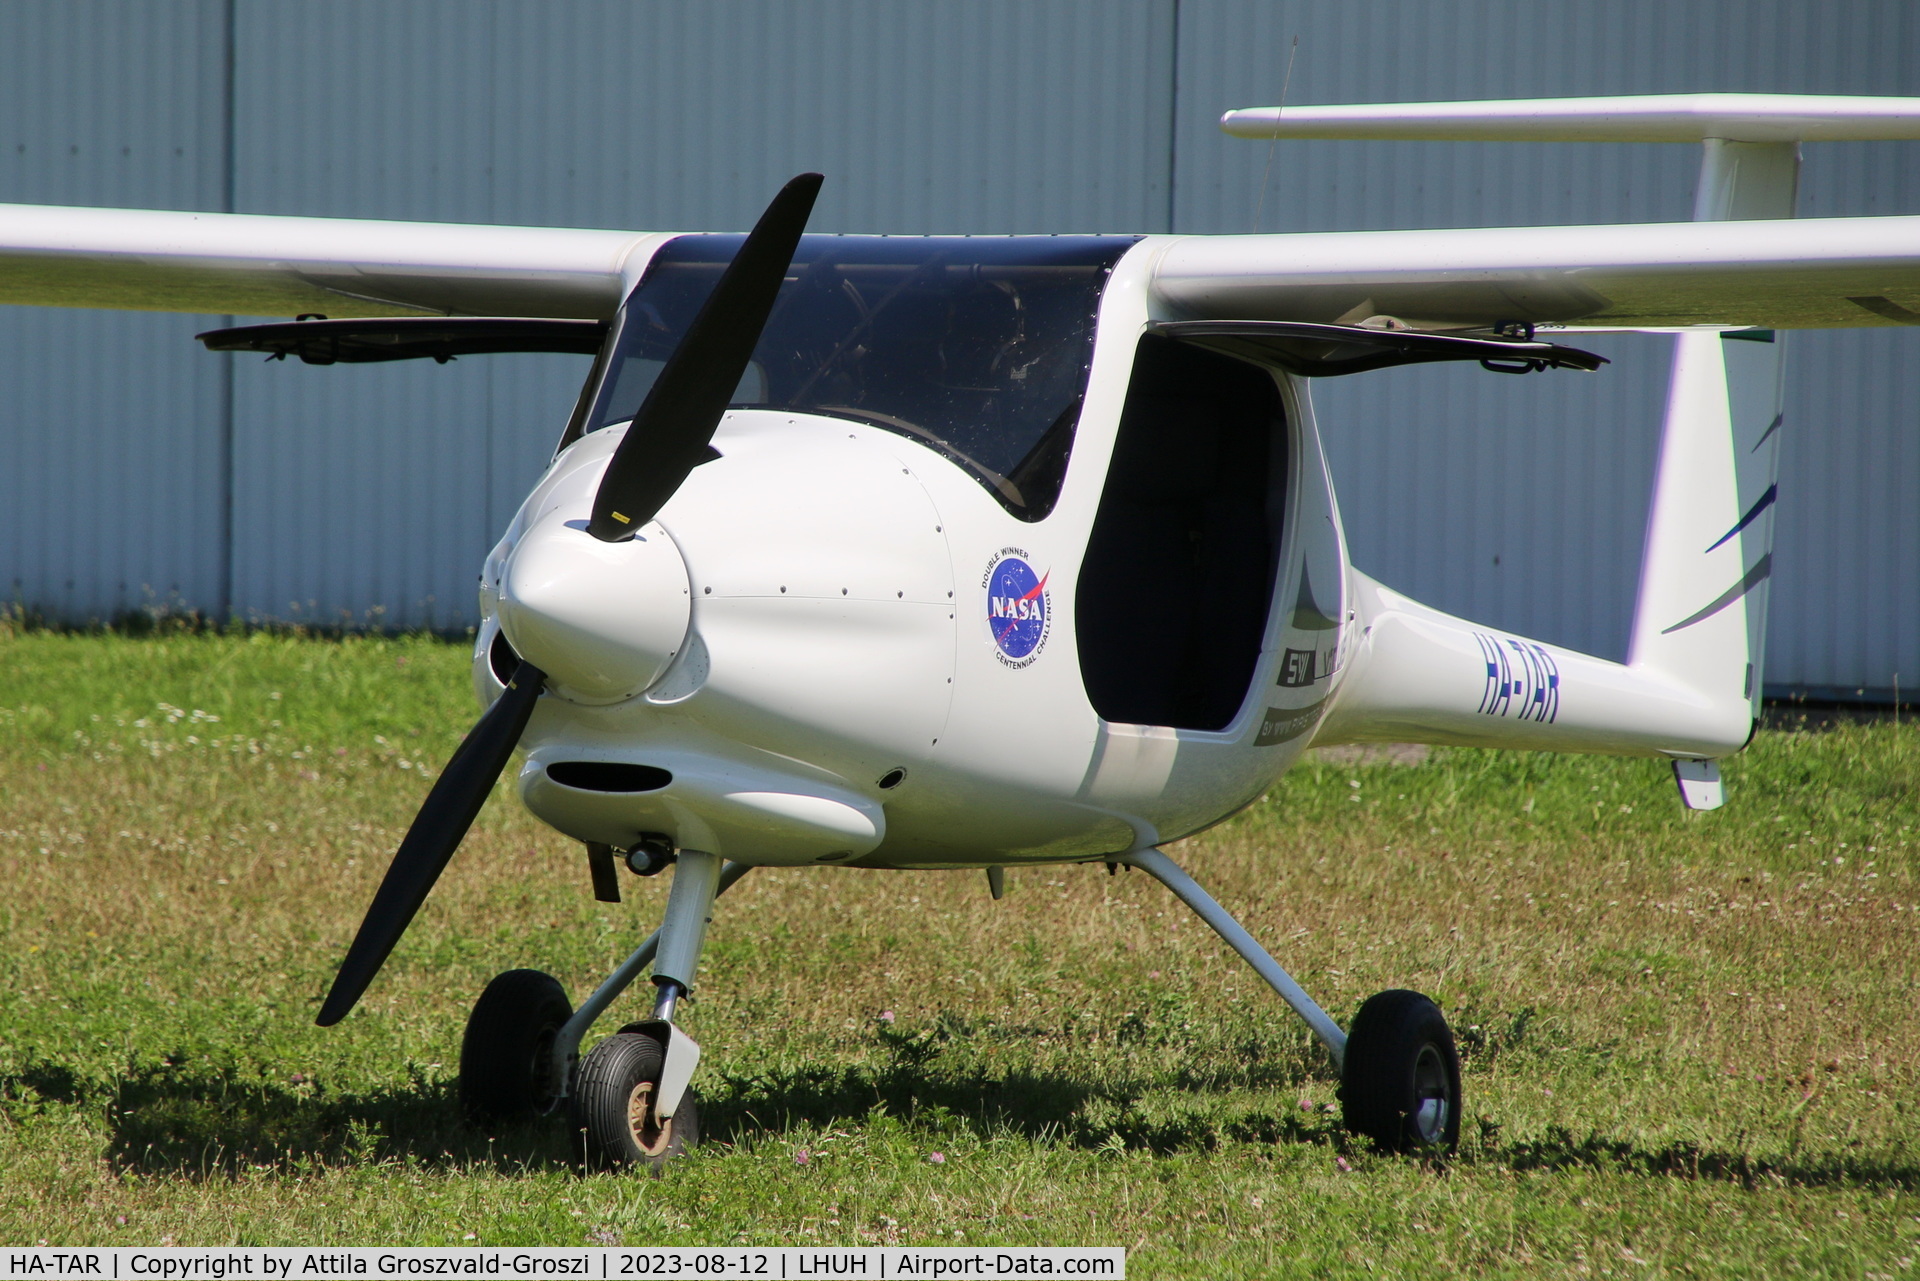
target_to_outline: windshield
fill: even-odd
[[[1058,495],[1083,394],[1100,296],[1112,265],[1136,237],[918,237],[806,236],[802,240],[733,405],[815,413],[853,419],[921,441],[963,466],[1014,514],[1031,522],[1047,515]],[[610,360],[586,423],[587,431],[630,420],[744,236],[682,236],[662,248],[622,310]]]

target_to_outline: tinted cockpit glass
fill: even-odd
[[[1084,389],[1100,295],[1113,264],[1135,237],[925,237],[804,236],[734,402],[735,407],[801,411],[850,418],[921,441],[963,466],[1018,517],[1035,521],[1049,512],[1058,494]],[[621,312],[613,350],[586,425],[588,430],[632,419],[661,369],[744,237],[708,235],[680,237],[661,249]]]

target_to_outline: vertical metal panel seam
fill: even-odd
[[[217,553],[219,557],[217,612],[222,623],[233,615],[235,580],[235,353],[226,352],[221,354],[218,406],[220,440],[216,464],[221,497]],[[222,30],[223,48],[222,161],[222,211],[236,213],[237,178],[236,101],[237,85],[236,0],[224,0]],[[235,317],[225,316],[222,324],[232,326]]]
[[[1178,167],[1179,109],[1179,77],[1181,0],[1171,0],[1171,31],[1168,60],[1168,126],[1165,230],[1171,234],[1176,229]]]
[[[499,145],[500,26],[500,0],[494,0],[488,6],[487,67],[487,134],[484,154],[485,196],[489,221],[498,221]],[[497,483],[495,439],[498,427],[495,403],[496,362],[483,362],[482,394],[483,414],[482,428],[484,456],[479,499],[479,529],[484,543],[489,533]]]

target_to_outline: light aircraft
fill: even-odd
[[[696,1046],[674,1019],[693,984],[714,899],[756,866],[986,870],[996,896],[1007,866],[1072,862],[1143,868],[1197,912],[1306,1021],[1340,1067],[1345,1124],[1390,1149],[1445,1153],[1457,1143],[1462,1092],[1454,1039],[1438,1006],[1410,990],[1371,996],[1344,1030],[1160,847],[1220,822],[1257,798],[1310,746],[1397,740],[1641,756],[1670,762],[1686,806],[1720,805],[1719,761],[1749,741],[1759,704],[1781,409],[1781,329],[1920,322],[1920,217],[1790,220],[1802,140],[1920,138],[1920,99],[1694,96],[1250,109],[1222,119],[1240,137],[1692,141],[1704,148],[1693,224],[1214,236],[906,237],[803,235],[820,176],[794,178],[746,238],[71,208],[0,206],[0,301],[325,318],[202,334],[206,345],[328,363],[551,349],[596,355],[551,464],[483,564],[472,680],[485,712],[432,786],[348,952],[318,1022],[336,1024],[370,984],[517,750],[519,795],[536,816],[584,845],[596,895],[617,900],[616,859],[643,876],[674,867],[663,923],[577,1010],[553,977],[512,969],[490,983],[470,1015],[460,1063],[462,1100],[481,1119],[565,1110],[595,1164],[657,1166],[697,1140]],[[1676,331],[1673,369],[1628,661],[1610,662],[1445,615],[1378,583],[1351,565],[1308,391],[1313,380],[1413,362],[1468,361],[1500,373],[1598,369],[1601,360],[1552,338],[1605,329]],[[652,1014],[578,1054],[590,1026],[650,967]]]

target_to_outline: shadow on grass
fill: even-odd
[[[82,1081],[64,1066],[42,1063],[0,1077],[0,1113],[20,1119],[57,1109],[77,1109],[102,1116],[110,1133],[106,1156],[116,1170],[214,1179],[259,1170],[302,1173],[338,1166],[394,1162],[427,1168],[527,1171],[573,1167],[565,1127],[549,1117],[487,1133],[463,1121],[453,1086],[415,1074],[407,1082],[361,1092],[335,1092],[316,1082],[292,1082],[231,1066],[133,1064],[114,1082]],[[702,1129],[711,1140],[735,1142],[794,1129],[870,1122],[878,1115],[929,1133],[973,1132],[982,1138],[1009,1133],[1082,1148],[1117,1147],[1161,1153],[1211,1150],[1230,1143],[1345,1143],[1332,1117],[1227,1106],[1202,1085],[1169,1081],[1097,1087],[1072,1076],[1024,1070],[998,1071],[943,1065],[902,1038],[890,1063],[869,1067],[816,1067],[712,1082],[702,1102]]]
[[[703,1099],[703,1128],[709,1137],[728,1141],[773,1136],[795,1128],[827,1129],[881,1115],[933,1133],[967,1132],[982,1139],[1009,1134],[1090,1149],[1116,1146],[1158,1154],[1214,1150],[1228,1143],[1345,1143],[1345,1134],[1318,1114],[1226,1109],[1198,1096],[1180,1097],[1179,1087],[1171,1084],[1136,1091],[1096,1087],[1065,1077],[1016,1070],[1003,1073],[933,1073],[914,1068],[870,1069],[824,1067],[729,1079],[717,1098]],[[1155,1107],[1170,1098],[1193,1106]]]
[[[106,1156],[114,1170],[229,1178],[254,1169],[301,1173],[332,1167],[390,1162],[429,1167],[517,1171],[568,1166],[570,1156],[561,1126],[535,1121],[489,1133],[464,1122],[451,1086],[415,1075],[409,1082],[360,1093],[331,1091],[317,1083],[284,1081],[230,1067],[148,1063],[132,1065],[113,1082],[82,1082],[61,1065],[37,1064],[0,1078],[0,1111],[17,1116],[67,1104],[103,1114],[110,1136]]]
[[[563,1126],[548,1118],[488,1133],[464,1123],[451,1085],[414,1075],[407,1083],[359,1093],[335,1093],[312,1083],[283,1083],[231,1068],[138,1064],[113,1083],[87,1082],[59,1064],[39,1063],[0,1077],[0,1114],[21,1122],[36,1114],[78,1109],[103,1114],[110,1134],[106,1157],[116,1170],[201,1178],[232,1178],[254,1170],[299,1174],[340,1166],[388,1163],[447,1170],[487,1169],[509,1174],[574,1168]],[[780,1137],[785,1131],[870,1123],[877,1117],[931,1134],[970,1133],[982,1139],[1009,1134],[1084,1149],[1120,1148],[1159,1154],[1213,1151],[1225,1145],[1312,1144],[1350,1155],[1361,1148],[1331,1114],[1255,1107],[1174,1080],[1097,1084],[1056,1073],[950,1067],[908,1055],[877,1066],[816,1067],[722,1080],[701,1103],[706,1137],[727,1142]],[[1476,1167],[1543,1172],[1582,1169],[1658,1178],[1702,1179],[1742,1184],[1920,1189],[1920,1164],[1910,1156],[1811,1152],[1780,1159],[1681,1143],[1655,1148],[1552,1128],[1537,1138],[1505,1142],[1490,1128],[1461,1160]]]
[[[1489,1150],[1480,1162],[1516,1170],[1539,1171],[1586,1169],[1738,1183],[1751,1190],[1767,1183],[1815,1187],[1891,1187],[1920,1191],[1920,1165],[1909,1156],[1886,1158],[1862,1154],[1808,1153],[1785,1159],[1755,1157],[1747,1153],[1718,1151],[1692,1143],[1677,1143],[1658,1148],[1645,1148],[1591,1134],[1581,1139],[1557,1125],[1539,1139],[1500,1145]]]
[[[807,1068],[729,1079],[703,1106],[703,1128],[713,1138],[736,1141],[800,1128],[825,1129],[882,1116],[931,1133],[963,1131],[982,1138],[1010,1134],[1087,1149],[1119,1147],[1158,1154],[1213,1151],[1229,1144],[1315,1144],[1349,1156],[1372,1146],[1347,1133],[1336,1114],[1248,1105],[1247,1092],[1292,1098],[1295,1088],[1331,1095],[1331,1083],[1278,1056],[1231,1078],[1194,1079],[1177,1069],[1158,1079],[1115,1079],[1099,1085],[1079,1077],[942,1064],[938,1036],[884,1033],[893,1061],[873,1067]],[[1594,1134],[1582,1139],[1559,1127],[1528,1140],[1502,1142],[1490,1124],[1460,1159],[1476,1166],[1519,1171],[1593,1170],[1641,1176],[1733,1182],[1752,1189],[1765,1184],[1920,1189],[1920,1162],[1905,1152],[1891,1156],[1820,1151],[1781,1157],[1681,1143],[1647,1148]]]
[[[982,1065],[969,1054],[948,1052],[973,1040],[976,1030],[958,1020],[949,1019],[914,1033],[883,1030],[877,1034],[886,1062],[848,1067],[811,1066],[748,1076],[728,1076],[703,1099],[702,1128],[710,1138],[732,1141],[806,1127],[824,1129],[881,1116],[932,1133],[968,1132],[982,1139],[1007,1134],[1083,1148],[1121,1147],[1157,1153],[1214,1150],[1227,1143],[1310,1142],[1344,1144],[1345,1136],[1332,1118],[1318,1112],[1249,1110],[1219,1097],[1228,1091],[1296,1092],[1312,1075],[1304,1057],[1287,1050],[1271,1053],[1249,1047],[1238,1071],[1193,1073],[1169,1050],[1168,1072],[1147,1077],[1122,1073],[1097,1082],[1084,1075]],[[1330,1082],[1313,1082],[1323,1092]]]

